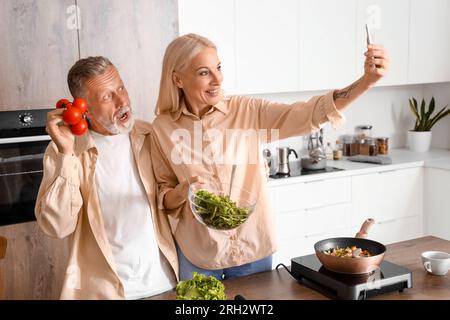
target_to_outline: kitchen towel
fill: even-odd
[[[378,164],[385,165],[393,163],[391,157],[387,156],[371,156],[359,155],[355,155],[357,156],[352,156],[347,158],[347,160],[357,162],[362,162]]]

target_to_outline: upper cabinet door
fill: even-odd
[[[410,29],[409,58],[409,74],[408,79],[409,83],[420,83],[441,82],[450,81],[450,1],[446,0],[411,0]]]
[[[236,8],[236,60],[237,92],[242,93],[264,93],[277,92],[298,91],[298,42],[299,38],[298,27],[298,0],[283,0],[282,2],[274,0],[239,0],[235,2]]]
[[[356,71],[355,64],[355,57],[356,47],[355,43],[356,35],[355,25],[356,21],[356,0],[341,1],[329,0],[300,0],[300,15],[299,19],[300,25],[300,65],[299,69],[300,75],[300,87],[301,91],[339,88],[347,86],[364,73],[362,64]]]
[[[212,41],[217,47],[222,69],[224,80],[222,87],[225,93],[232,93],[236,92],[236,62],[235,39],[235,0],[178,0],[179,24],[179,34],[182,35],[189,33],[196,33],[206,37]]]
[[[129,1],[117,0],[77,0],[80,10],[80,43],[81,57],[101,55],[106,56],[117,68],[127,88],[135,115],[139,118],[149,120],[153,119],[155,107],[159,90],[163,57],[166,47],[177,35],[177,0],[158,1],[138,0]]]
[[[364,53],[367,49],[366,40],[365,24],[367,23],[370,27],[374,43],[383,45],[389,54],[391,61],[390,69],[387,75],[378,82],[377,85],[398,85],[407,83],[408,62],[409,24],[409,18],[410,0],[357,0],[357,52],[356,57],[357,69],[362,70],[365,58]]]
[[[54,108],[56,101],[63,97],[70,97],[66,79],[68,70],[78,57],[76,9],[74,0],[16,0],[14,1],[0,1],[0,37],[1,41],[0,58],[0,110],[15,110],[49,108]]]

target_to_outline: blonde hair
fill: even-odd
[[[172,113],[179,110],[184,94],[182,89],[177,87],[173,81],[173,72],[179,72],[184,70],[195,56],[204,48],[216,48],[215,44],[208,39],[199,35],[191,33],[178,37],[169,44],[165,52],[163,62],[159,93],[155,111],[156,115],[169,112]]]

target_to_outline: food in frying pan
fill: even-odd
[[[339,248],[340,247],[330,249],[328,250],[324,250],[323,253],[329,255],[337,257],[347,257],[352,258],[369,257],[372,255],[371,254],[368,250],[364,250],[355,246],[351,246],[353,247]]]

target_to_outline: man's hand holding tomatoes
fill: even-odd
[[[56,106],[57,110],[48,113],[46,130],[58,148],[59,152],[66,154],[73,154],[74,135],[82,135],[88,130],[88,124],[82,115],[87,111],[87,105],[84,99],[76,97],[72,104],[68,99],[61,99],[57,101]]]
[[[75,137],[71,130],[70,125],[63,120],[63,114],[66,109],[58,109],[48,112],[47,117],[46,131],[49,135],[58,148],[58,152],[69,155],[73,154]]]

